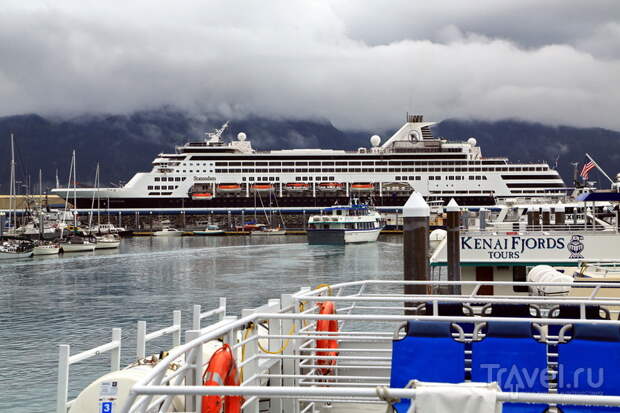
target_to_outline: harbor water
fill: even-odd
[[[112,327],[122,327],[122,365],[135,361],[136,321],[147,321],[147,332],[172,324],[172,310],[182,310],[182,326],[184,330],[190,326],[192,305],[201,304],[204,311],[218,306],[218,297],[228,297],[228,314],[238,314],[241,309],[262,305],[270,298],[278,298],[283,293],[291,293],[305,286],[365,279],[393,279],[402,277],[402,236],[382,236],[378,243],[341,246],[309,246],[304,236],[233,236],[227,237],[134,238],[124,239],[120,249],[50,257],[0,262],[0,361],[2,365],[0,376],[0,413],[39,413],[55,411],[58,353],[58,344],[70,344],[72,354],[110,341]],[[74,398],[82,388],[109,369],[109,354],[70,367],[70,398]],[[147,355],[170,347],[170,337],[163,337],[148,344]]]

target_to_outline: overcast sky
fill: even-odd
[[[604,127],[620,130],[620,1],[616,0],[452,0],[448,1],[376,0],[297,1],[293,0],[236,1],[186,0],[169,1],[147,0],[117,1],[85,0],[3,0],[0,12],[0,116],[32,112],[66,116],[88,113],[122,113],[171,105],[197,113],[215,111],[232,118],[250,114],[273,117],[327,118],[341,128],[375,130],[400,126],[406,112],[421,113],[430,121],[456,117],[486,119],[517,118],[546,123]]]

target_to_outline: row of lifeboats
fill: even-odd
[[[336,182],[323,182],[316,185],[317,190],[325,192],[333,192],[345,190],[345,184]],[[312,190],[312,186],[310,183],[296,182],[294,183],[288,183],[284,185],[284,189],[288,192],[300,192]],[[241,184],[221,184],[216,186],[216,191],[220,193],[235,193],[243,191]],[[266,192],[271,192],[277,190],[274,184],[254,184],[250,186],[250,191],[259,193]],[[375,188],[373,184],[367,183],[355,183],[350,186],[351,191],[358,192],[372,192]],[[213,198],[213,193],[210,192],[192,193],[192,199],[197,200],[209,200]]]

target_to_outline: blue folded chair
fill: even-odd
[[[519,323],[497,322],[487,322],[486,337],[478,342],[473,342],[471,381],[476,382],[497,382],[503,391],[518,392],[536,392],[547,393],[547,362],[546,345],[535,340],[532,335],[532,324],[528,322]],[[544,404],[511,403],[504,403],[503,412],[544,412],[548,406]]]
[[[397,388],[404,388],[411,380],[416,379],[422,381],[452,383],[460,383],[464,381],[464,344],[453,339],[450,322],[436,321],[408,321],[407,326],[407,335],[402,339],[393,341],[392,364],[391,370],[390,387]],[[410,399],[404,399],[394,405],[397,412],[406,412],[410,406]]]
[[[620,395],[620,327],[612,325],[597,325],[581,323],[573,325],[572,339],[566,343],[559,344],[558,358],[560,373],[558,380],[558,393],[571,394],[602,395]],[[568,413],[603,412],[620,412],[620,407],[588,406],[566,405],[560,406],[563,412]]]

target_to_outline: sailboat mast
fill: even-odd
[[[42,209],[43,203],[43,199],[42,180],[42,171],[43,170],[39,169],[39,207],[41,211]]]
[[[10,135],[11,141],[11,156],[10,179],[10,203],[9,207],[10,209],[9,216],[11,223],[14,232],[16,228],[16,212],[17,207],[16,192],[15,162],[14,147],[14,135],[12,134]],[[11,214],[13,215],[11,218]]]
[[[76,194],[77,190],[76,171],[77,167],[76,162],[75,151],[74,149],[72,153],[73,173],[73,179],[74,189],[73,193],[74,221],[74,228],[77,228],[77,209]]]

